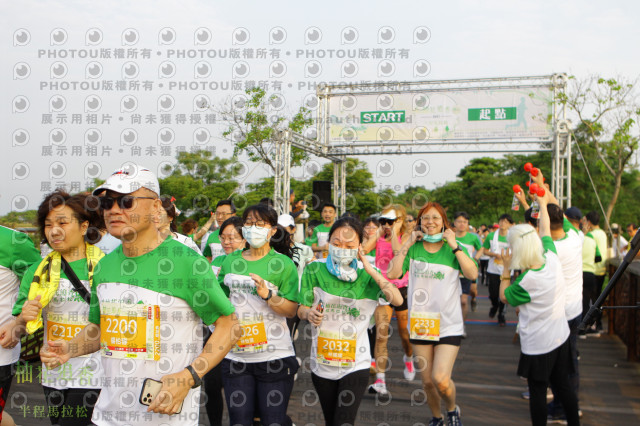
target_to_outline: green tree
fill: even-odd
[[[161,191],[163,195],[170,195],[176,198],[175,204],[178,208],[185,212],[185,216],[194,216],[205,221],[210,217],[209,212],[215,210],[215,204],[220,200],[229,198],[239,185],[235,178],[240,172],[242,165],[234,158],[226,159],[213,156],[210,151],[201,150],[192,153],[186,152],[180,152],[177,157],[177,164],[173,167],[168,167],[167,171],[173,169],[169,176],[160,180]]]
[[[576,140],[590,147],[600,162],[599,167],[604,167],[609,177],[608,181],[613,190],[609,197],[605,213],[608,223],[610,221],[622,188],[623,174],[631,170],[633,156],[637,153],[640,136],[638,121],[640,114],[640,104],[634,82],[629,81],[623,77],[606,79],[598,76],[593,76],[580,81],[572,76],[569,80],[570,86],[565,93],[561,94],[561,99],[578,118],[578,131],[575,135]]]
[[[300,107],[297,113],[290,118],[278,112],[284,99],[274,94],[269,96],[265,90],[257,86],[246,90],[247,99],[236,99],[232,105],[221,107],[220,113],[226,121],[230,123],[228,128],[223,132],[223,136],[234,144],[234,156],[238,156],[242,153],[246,153],[252,162],[263,162],[275,173],[274,154],[274,145],[272,138],[276,132],[287,128],[299,133],[312,124],[313,120],[310,117],[310,111],[304,107]],[[307,152],[293,146],[291,156],[291,165],[295,167],[308,159]]]

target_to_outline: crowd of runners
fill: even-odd
[[[429,201],[413,216],[397,203],[386,206],[376,215],[363,220],[347,212],[338,218],[335,204],[324,204],[320,221],[299,232],[297,222],[306,215],[306,206],[292,201],[292,213],[279,216],[268,199],[246,208],[239,217],[232,200],[220,200],[208,221],[201,228],[193,218],[176,225],[180,213],[171,197],[162,195],[157,176],[140,165],[116,171],[91,193],[70,195],[60,189],[47,195],[37,209],[37,224],[43,241],[39,251],[25,234],[0,226],[0,366],[0,416],[3,426],[13,422],[3,411],[20,355],[21,337],[44,329],[41,380],[50,420],[55,425],[197,425],[202,401],[211,425],[220,425],[226,408],[231,425],[293,425],[287,411],[295,378],[304,358],[309,360],[312,382],[327,425],[355,425],[361,400],[365,392],[387,395],[388,341],[394,318],[403,348],[403,376],[409,382],[419,375],[429,408],[424,423],[431,425],[462,425],[452,372],[465,332],[464,319],[477,306],[478,284],[488,286],[491,304],[488,316],[504,327],[506,306],[516,308],[521,354],[516,373],[528,381],[531,421],[535,425],[561,419],[574,426],[580,423],[577,339],[602,330],[601,319],[581,336],[576,327],[603,287],[607,257],[622,256],[629,247],[619,226],[614,226],[611,251],[597,211],[584,215],[574,206],[563,211],[539,173],[529,178],[542,189],[528,201],[523,192],[516,194],[525,211],[527,223],[517,224],[508,213],[499,217],[496,225],[471,227],[468,213]],[[310,353],[300,353],[294,345],[299,322],[308,322],[313,330]],[[638,227],[631,223],[624,229],[632,238]],[[554,401],[547,405],[547,387],[552,389]]]

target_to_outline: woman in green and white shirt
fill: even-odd
[[[296,266],[291,258],[295,249],[291,244],[291,235],[277,224],[277,214],[274,209],[264,204],[247,207],[243,215],[243,236],[250,248],[227,254],[218,274],[218,280],[234,306],[243,330],[242,337],[222,362],[222,375],[231,425],[253,425],[254,411],[258,412],[263,424],[291,425],[291,421],[286,414],[295,374],[299,366],[295,357],[293,345],[285,319],[294,316],[298,307],[299,280]]]
[[[461,290],[459,282],[460,273],[470,280],[477,279],[477,266],[464,247],[459,245],[455,237],[455,232],[450,228],[445,211],[439,203],[429,202],[418,213],[418,230],[414,231],[409,239],[390,263],[387,275],[390,279],[399,278],[409,271],[408,301],[409,317],[408,328],[413,349],[433,417],[429,425],[444,425],[440,403],[444,399],[448,417],[448,424],[460,424],[460,415],[459,408],[455,403],[456,391],[451,375],[463,333],[463,320],[460,300]]]
[[[72,280],[83,286],[85,295],[89,297],[93,283],[93,273],[99,261],[104,255],[97,247],[88,243],[100,240],[99,230],[103,225],[96,209],[92,210],[86,208],[93,203],[97,208],[97,199],[79,194],[71,196],[65,192],[58,190],[48,195],[39,206],[37,213],[38,226],[45,242],[53,249],[41,262],[34,263],[24,275],[13,311],[16,326],[26,326],[26,331],[31,334],[41,327],[45,328],[41,357],[50,352],[48,342],[54,340],[70,340],[88,324],[90,305],[74,285]],[[72,359],[55,368],[42,367],[42,383],[52,424],[66,425],[89,424],[96,401],[104,383],[104,372],[99,352],[94,352],[83,357]],[[62,416],[63,407],[72,408],[73,416]],[[71,270],[62,265],[65,261]]]
[[[402,297],[399,290],[384,278],[380,272],[372,266],[362,250],[363,228],[359,221],[352,217],[343,217],[335,222],[329,232],[328,256],[326,260],[310,263],[303,274],[298,314],[301,319],[306,319],[316,326],[312,342],[311,357],[312,380],[318,394],[327,425],[345,425],[354,424],[361,399],[367,387],[371,360],[367,331],[372,316],[380,298],[385,298],[396,307],[402,304]],[[344,391],[350,391],[347,405]],[[358,259],[362,262],[363,268],[358,268]]]
[[[532,225],[526,224],[517,225],[510,229],[508,236],[511,253],[504,250],[501,255],[505,269],[501,277],[500,294],[502,302],[519,307],[519,330],[521,345],[521,352],[517,375],[527,378],[530,396],[530,414],[533,425],[546,424],[547,416],[546,392],[548,385],[552,384],[555,396],[562,404],[569,425],[579,425],[578,405],[575,393],[570,383],[568,374],[573,372],[569,343],[570,330],[565,315],[566,285],[561,263],[551,236],[550,219],[547,209],[549,194],[535,197],[540,206],[540,215],[538,221],[539,237]],[[509,271],[516,269],[523,271],[511,285]]]

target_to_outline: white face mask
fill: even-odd
[[[268,235],[270,231],[270,228],[260,227],[254,225],[250,227],[243,226],[242,231],[243,237],[249,244],[253,248],[260,248],[266,244],[269,240]]]
[[[332,259],[341,266],[347,266],[351,264],[356,257],[357,259],[358,249],[347,249],[339,248],[329,243],[329,248],[328,252]]]

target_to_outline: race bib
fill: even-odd
[[[440,335],[440,313],[426,312],[412,312],[410,315],[410,338],[413,339],[433,341],[439,341]]]
[[[317,361],[321,364],[330,366],[347,367],[351,367],[355,365],[356,346],[356,335],[354,334],[352,339],[341,338],[337,333],[333,333],[321,330],[318,336],[317,345]]]
[[[62,340],[69,341],[75,337],[88,323],[87,321],[83,322],[70,319],[68,314],[64,313],[56,313],[48,312],[46,324],[47,341],[56,340]],[[91,355],[89,354],[81,356],[84,357],[88,357]]]
[[[151,360],[160,360],[160,308],[156,305],[146,305],[140,304],[123,307],[117,303],[103,303],[101,307],[100,325],[101,333],[101,346],[102,356],[113,358],[121,358]]]
[[[494,258],[494,263],[497,265],[502,265],[503,263],[502,259],[500,258]]]
[[[267,343],[267,337],[264,323],[260,322],[242,323],[241,321],[242,334],[236,345],[232,351],[235,353],[262,352],[266,347]]]

